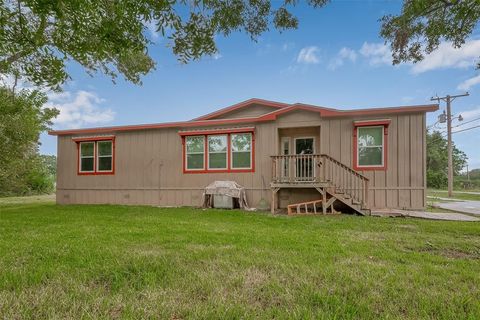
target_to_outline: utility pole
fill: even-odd
[[[464,94],[458,95],[447,95],[443,97],[432,97],[431,100],[440,103],[440,99],[446,102],[446,108],[447,112],[446,116],[447,128],[447,137],[448,145],[447,143],[448,153],[448,197],[453,197],[453,156],[452,133],[452,125],[451,102],[459,97],[469,96],[468,91]]]

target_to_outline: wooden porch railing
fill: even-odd
[[[283,155],[271,156],[272,160],[272,182],[284,184],[297,184],[330,182],[334,188],[336,193],[343,193],[364,206],[368,203],[368,198],[369,180],[363,175],[337,160],[326,154],[305,154],[301,155]]]

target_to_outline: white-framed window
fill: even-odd
[[[227,169],[227,160],[228,144],[227,146],[228,136],[226,135],[208,135],[208,169],[216,170],[223,169]]]
[[[185,166],[187,170],[204,170],[205,168],[204,157],[205,159],[205,136],[188,136],[185,138],[186,160]]]
[[[384,150],[385,146],[384,135],[385,126],[363,126],[357,128],[357,167],[383,167],[385,160]]]
[[[111,140],[107,140],[105,141],[98,141],[97,144],[97,171],[100,172],[112,172],[113,170],[113,141]]]
[[[237,133],[235,134],[231,134],[231,169],[252,169],[252,133]]]
[[[90,173],[95,171],[94,165],[95,161],[95,142],[80,142],[79,145],[79,172],[86,173]]]
[[[78,163],[77,174],[82,175],[113,175],[115,170],[115,139],[113,135],[108,137],[95,137],[73,138],[73,141],[77,143],[77,155]]]

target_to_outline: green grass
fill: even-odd
[[[480,194],[475,194],[463,193],[460,191],[453,191],[453,197],[454,199],[467,200],[480,201]],[[438,197],[444,198],[448,198],[448,194],[446,191],[442,190],[434,190],[431,189],[427,190],[427,196]],[[438,202],[445,201],[443,200],[439,200]],[[466,192],[470,192],[472,191],[468,191]]]
[[[427,206],[425,210],[426,212],[439,213],[459,213],[458,211],[450,210],[437,207],[432,204],[429,204],[427,201]]]
[[[20,205],[24,205],[44,203],[44,204],[49,203],[54,203],[55,201],[55,197],[54,193],[49,195],[37,195],[33,196],[17,197],[0,197],[0,206],[11,205],[17,204]]]
[[[252,319],[257,318],[274,319],[332,319],[385,318],[480,319],[480,223],[453,222],[349,216],[290,217],[237,211],[111,206],[58,206],[52,203],[4,203],[0,205],[0,318],[132,318],[184,319],[189,318]]]

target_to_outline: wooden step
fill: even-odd
[[[287,211],[288,215],[303,214],[317,214],[317,205],[322,203],[322,200],[313,200],[315,201],[310,201],[288,205],[287,207]],[[303,208],[304,212],[301,212]]]
[[[348,198],[348,199],[344,197],[344,194],[334,193],[327,191],[327,193],[331,196],[335,198],[347,206],[351,208],[356,212],[359,214],[364,215],[369,215],[369,212],[368,212],[361,207],[361,203],[360,203],[356,201],[351,198]]]

